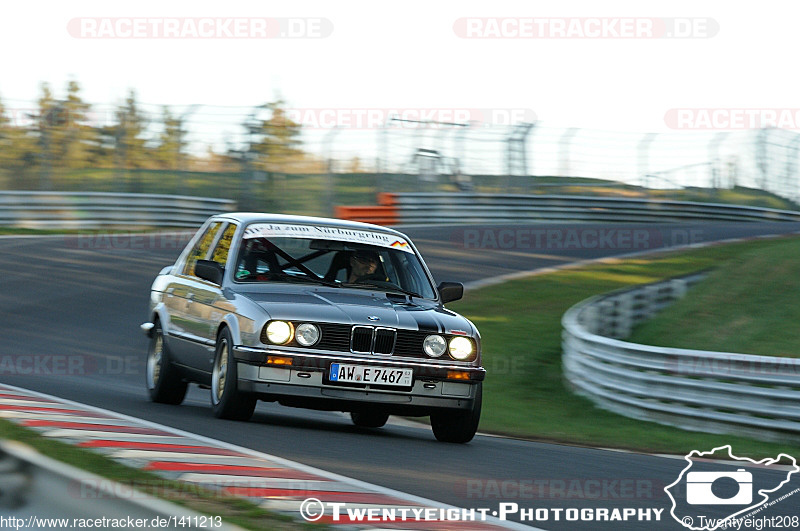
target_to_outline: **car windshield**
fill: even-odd
[[[284,231],[254,229],[252,224],[245,232],[239,248],[235,272],[235,281],[245,283],[295,282],[402,293],[414,296],[431,299],[435,298],[435,293],[419,259],[405,240],[394,238],[390,241],[381,241],[379,245],[335,239],[279,235]],[[378,234],[358,231],[359,238],[350,236],[351,240],[371,240],[363,234]],[[391,248],[395,245],[401,248]]]

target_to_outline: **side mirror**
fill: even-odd
[[[463,298],[464,288],[462,283],[454,282],[441,282],[437,287],[441,297],[442,303],[446,303],[458,300]]]
[[[195,275],[200,278],[218,285],[222,284],[224,272],[224,267],[220,264],[214,261],[206,260],[198,260],[195,265]]]

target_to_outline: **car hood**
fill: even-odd
[[[261,288],[256,291],[239,292],[244,296],[252,300],[266,311],[271,319],[328,323],[357,324],[446,333],[454,331],[462,331],[474,336],[475,331],[468,320],[432,301],[414,298],[409,301],[407,297],[387,292],[355,289],[315,287],[301,288],[293,285],[290,291],[278,288]]]

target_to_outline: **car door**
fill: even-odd
[[[188,284],[191,301],[189,307],[188,318],[192,323],[197,342],[200,346],[190,361],[190,366],[199,370],[210,373],[212,369],[216,343],[216,334],[224,313],[229,310],[222,292],[222,287],[209,281],[194,276]],[[221,230],[213,248],[206,259],[218,262],[222,267],[226,265],[231,244],[237,228],[236,224],[231,222],[226,224]]]
[[[196,276],[194,270],[197,260],[206,259],[223,229],[225,222],[221,221],[212,222],[190,251],[182,268],[175,276],[175,280],[166,287],[165,305],[170,317],[170,335],[172,354],[176,363],[190,367],[197,367],[208,347],[206,343],[207,336],[198,320],[195,299],[197,292],[197,284],[202,281]]]

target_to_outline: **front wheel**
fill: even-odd
[[[181,404],[187,392],[188,384],[180,378],[177,370],[171,363],[169,350],[164,340],[163,331],[159,321],[156,320],[149,343],[145,375],[149,396],[153,402],[177,405]]]
[[[472,406],[470,410],[448,411],[442,411],[431,414],[431,426],[436,439],[442,442],[459,443],[466,443],[472,440],[477,431],[480,418],[482,403],[482,382],[477,384],[476,395]]]
[[[237,365],[232,350],[232,338],[229,330],[225,327],[220,333],[217,341],[215,357],[212,373],[211,398],[212,408],[214,415],[219,418],[235,420],[248,420],[253,415],[257,400],[253,395],[238,391],[238,384]]]

